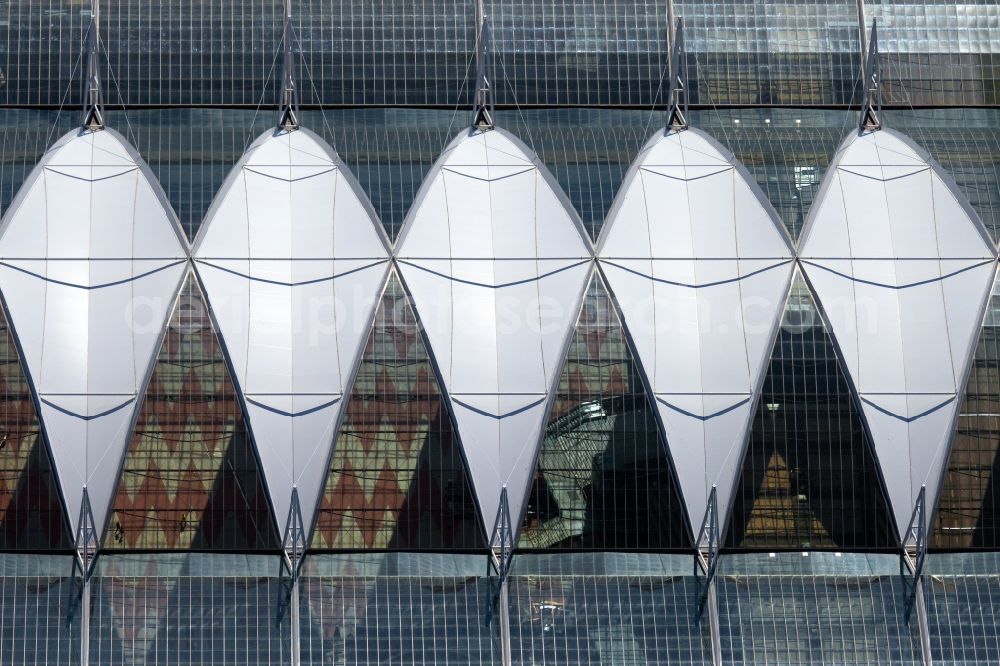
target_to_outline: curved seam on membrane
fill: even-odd
[[[168,264],[133,277],[98,285],[81,285],[54,279],[11,264],[7,262],[0,261],[0,265],[50,283],[85,290],[94,290],[126,284],[168,269],[175,266],[185,263],[187,259],[181,259]],[[123,261],[142,261],[142,259],[123,259]],[[79,261],[87,261],[89,260],[83,259]]]
[[[281,286],[296,287],[330,281],[386,263],[389,259],[385,259],[333,275],[297,282],[286,282],[264,278],[256,277],[230,269],[222,267],[205,260],[199,259],[195,259],[197,263],[252,281]],[[255,261],[252,259],[242,259],[239,261]]]
[[[338,170],[337,166],[331,167],[315,167],[318,168],[325,168],[325,170],[320,172],[295,178],[285,178],[262,172],[253,169],[249,167],[244,167],[244,170],[263,177],[289,183],[302,181],[330,173]],[[289,165],[290,168],[310,168],[309,166],[295,165]]]
[[[419,265],[402,259],[397,259],[398,262],[414,268],[451,281],[472,286],[493,289],[498,289],[525,284],[538,281],[551,276],[588,263],[592,260],[588,258],[558,269],[533,277],[507,283],[492,285],[454,277]],[[526,259],[523,261],[535,261],[538,259]],[[494,261],[491,259],[482,259],[485,261]]]
[[[924,285],[942,281],[968,271],[987,265],[993,264],[995,260],[989,259],[970,266],[965,267],[942,276],[902,285],[894,285],[877,282],[854,277],[814,262],[804,259],[799,259],[803,263],[817,268],[853,282],[878,287],[895,290],[905,289]]]
[[[323,404],[297,412],[290,412],[278,409],[254,400],[248,397],[245,397],[246,402],[253,405],[270,412],[293,418],[310,414],[327,408],[336,404],[342,400],[338,398]]]
[[[98,182],[115,178],[137,171],[139,167],[133,166],[129,167],[123,164],[120,168],[122,168],[126,170],[112,175],[96,178],[86,178],[63,172],[51,166],[44,166],[46,170],[68,178],[90,183]],[[93,165],[94,167],[105,168],[119,168],[118,166],[109,166],[105,167],[101,165]]]
[[[534,171],[537,167],[531,166],[521,171],[493,178],[485,178],[471,175],[454,169],[455,168],[442,167],[441,171],[444,171],[467,178],[484,182],[495,182],[513,177]]]
[[[97,414],[88,416],[76,413],[62,407],[44,398],[39,397],[40,402],[51,407],[56,410],[66,415],[74,417],[81,420],[88,421],[106,416],[118,411],[135,402],[135,398],[131,398],[125,402],[117,406]]]
[[[693,289],[698,289],[722,285],[741,281],[776,268],[790,264],[793,260],[789,259],[734,278],[701,284],[693,284],[674,281],[661,278],[657,278],[629,268],[608,260],[601,259],[600,261],[611,266],[654,282]]]
[[[838,170],[854,175],[858,177],[876,181],[877,182],[889,182],[909,177],[931,170],[930,166],[922,167],[913,166],[915,170],[908,173],[887,178],[880,178],[862,173],[857,172],[843,166],[839,166]],[[881,165],[885,167],[889,165]]]
[[[943,402],[920,413],[914,416],[908,417],[897,414],[886,409],[880,406],[863,396],[859,396],[862,401],[885,415],[895,418],[906,423],[910,423],[933,413],[939,410],[949,404],[955,401],[956,396],[952,396]]]
[[[734,170],[733,166],[725,167],[711,173],[687,178],[678,177],[666,174],[649,167],[645,166],[639,168],[643,171],[669,179],[685,182],[690,182],[718,175]],[[659,167],[663,169],[668,167]]]
[[[683,415],[703,421],[707,421],[730,412],[749,402],[752,398],[748,397],[730,406],[711,414],[702,416],[683,409],[655,395],[656,401]]]
[[[480,409],[452,397],[451,401],[477,414],[499,420],[517,415],[523,412],[533,408],[545,402],[546,398],[542,398],[532,403],[502,415],[496,415]]]

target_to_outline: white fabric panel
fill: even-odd
[[[933,510],[957,406],[960,401],[984,307],[995,274],[995,253],[973,214],[934,163],[921,156],[900,134],[886,130],[851,134],[840,148],[804,229],[800,252],[806,275],[815,290],[862,402],[899,531],[905,531],[921,486],[926,483],[928,510]]]
[[[957,196],[944,182],[939,174],[933,172],[932,181],[932,199],[936,217],[939,222],[936,226],[938,247],[941,257],[990,257],[992,250],[974,225],[944,224],[944,220],[959,220],[967,217],[966,210],[958,200]]]
[[[656,396],[656,406],[663,423],[691,523],[696,530],[703,520],[711,487],[716,485],[717,501],[721,512],[729,505],[742,456],[742,451],[753,406],[751,396],[747,395],[675,395]],[[704,420],[696,416],[713,416]],[[681,442],[685,443],[684,447],[676,446]]]
[[[516,529],[546,417],[549,394],[558,379],[566,340],[578,315],[583,291],[591,270],[591,254],[575,217],[542,165],[528,149],[502,130],[483,132],[468,130],[454,140],[428,175],[396,244],[400,271],[442,377],[470,469],[485,528],[492,529],[502,487],[507,484],[509,503]]]
[[[756,192],[750,186],[738,173],[734,173],[734,197],[735,231],[737,246],[737,257],[757,257],[780,258],[789,256],[789,246],[780,233],[761,233],[761,203]]]
[[[688,168],[688,202],[693,242],[692,258],[719,257],[737,257],[735,229],[734,190],[733,186],[735,174],[733,168],[720,172],[711,170],[712,175],[701,175],[697,169]]]
[[[240,178],[240,182],[228,188],[225,197],[216,196],[209,214],[213,224],[210,231],[203,222],[201,236],[197,241],[196,256],[215,257],[249,257],[249,230],[246,187]]]
[[[311,527],[319,495],[311,492],[307,495],[302,493],[323,486],[328,469],[327,465],[328,443],[333,441],[337,421],[343,402],[340,396],[263,396],[247,395],[247,410],[263,467],[268,473],[266,480],[272,498],[275,516],[279,517],[278,525],[282,527],[286,524],[291,500],[291,487],[300,487],[300,507],[304,524]],[[281,414],[259,406],[250,401],[258,402],[286,412]],[[327,404],[337,398],[336,404]]]
[[[804,234],[800,236],[799,249],[800,257],[807,247],[823,248],[823,256],[830,257],[848,258],[853,256],[851,242],[851,236],[848,230],[847,217],[844,213],[846,207],[840,174],[836,168],[832,168],[826,173],[818,198],[824,202],[824,206],[817,206],[815,200],[809,211],[808,240]]]
[[[167,318],[184,273],[187,254],[179,228],[149,170],[132,152],[123,138],[112,130],[94,132],[75,130],[59,140],[30,175],[5,216],[0,244],[0,281],[28,375],[41,403],[40,417],[47,436],[72,524],[78,521],[84,484],[88,489],[98,530],[103,528],[134,418]]]
[[[60,396],[52,401],[58,408],[45,403],[41,404],[40,415],[66,501],[69,521],[75,530],[82,503],[82,489],[86,484],[99,533],[103,527],[113,494],[117,489],[117,475],[120,468],[122,454],[128,443],[130,425],[136,402],[114,412],[87,421],[66,413],[62,409],[77,414],[100,414],[119,406],[130,398],[121,396],[94,396]]]
[[[598,253],[601,265],[636,350],[638,362],[652,385],[694,532],[698,530],[712,486],[716,485],[720,511],[727,511],[751,414],[788,292],[793,269],[791,249],[776,216],[754,183],[747,180],[740,166],[704,133],[692,128],[681,132],[666,130],[651,139],[623,183],[605,226]]]
[[[480,485],[476,486],[477,497],[488,530],[493,527],[503,485],[508,486],[508,502],[512,520],[516,531],[533,468],[536,447],[524,444],[538,439],[545,424],[548,405],[544,395],[518,395],[490,396],[458,394],[451,396],[450,404],[473,481],[480,480]],[[504,418],[496,418],[485,414],[497,414]],[[487,509],[492,509],[492,515],[486,513]]]
[[[31,226],[34,233],[38,233],[39,229],[33,229],[36,225],[48,232],[46,236],[46,252],[39,256],[54,258],[70,257],[77,258],[86,258],[90,243],[89,233],[91,220],[90,211],[90,196],[93,184],[88,181],[57,174],[47,169],[42,169],[43,187],[46,193],[46,212],[43,217],[33,220],[19,216],[7,223],[7,227]],[[31,185],[27,183],[21,187]]]
[[[902,535],[908,526],[916,497],[922,485],[926,484],[926,499],[928,511],[933,510],[939,487],[941,467],[945,461],[956,411],[959,405],[959,398],[951,395],[951,402],[919,418],[914,418],[940,405],[950,397],[939,395],[866,395],[862,394],[862,407],[874,440],[888,495],[894,510],[897,528]]]
[[[322,488],[348,383],[362,353],[386,274],[388,252],[370,207],[331,148],[309,130],[269,131],[260,137],[237,164],[212,206],[195,247],[196,266],[241,391],[246,399],[248,423],[257,447],[279,530],[285,528],[292,489],[297,486],[304,520],[310,526]]]
[[[783,314],[790,283],[790,277],[793,271],[792,264],[772,269],[762,270],[774,265],[775,260],[753,260],[745,259],[738,262],[740,275],[756,274],[738,282],[745,350],[744,359],[748,366],[749,378],[763,378],[770,357],[774,327],[780,321]]]
[[[995,279],[996,266],[992,262],[982,264],[948,278],[942,282],[945,313],[949,328],[954,326],[955,332],[948,335],[952,359],[970,359],[978,339],[983,320],[982,304],[967,295],[977,293],[984,284],[988,285],[985,293],[988,294]],[[941,272],[947,275],[967,267],[969,262],[941,260]],[[955,373],[954,382],[961,392],[966,388],[962,385],[967,368],[963,363],[953,362],[952,366]]]

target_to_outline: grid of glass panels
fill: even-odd
[[[595,274],[584,300],[542,443],[527,504],[518,547],[524,549],[563,549],[630,550],[691,548],[691,538],[656,414],[647,397],[613,305],[600,276]]]
[[[393,274],[382,296],[335,445],[311,546],[321,549],[485,549],[484,536],[465,467],[438,382],[410,304],[397,277]]]
[[[873,19],[878,21],[880,50],[884,55],[882,68],[884,102],[906,106],[923,105],[956,105],[961,106],[994,105],[1000,101],[1000,38],[996,32],[1000,20],[1000,7],[987,0],[975,0],[960,3],[940,2],[915,2],[911,0],[867,0],[866,5],[869,25]]]
[[[192,555],[185,560],[162,554],[158,557],[106,558],[101,561],[101,569],[91,582],[92,591],[89,664],[138,664],[172,666],[176,664],[274,666],[290,663],[289,585],[279,577],[282,565],[278,557],[262,558]]]
[[[753,423],[738,485],[726,543],[731,547],[765,549],[798,548],[888,549],[896,547],[895,527],[883,495],[879,474],[870,443],[833,344],[805,282],[797,274],[785,310]]]
[[[939,663],[995,664],[1000,663],[1000,585],[1000,575],[957,575],[953,576],[932,576],[925,579],[924,585],[932,659]]]
[[[281,3],[277,0],[161,0],[121,0],[102,4],[102,54],[109,60],[108,103],[114,105],[240,105],[252,108],[272,101],[280,73]],[[302,101],[327,105],[437,105],[447,108],[471,102],[473,34],[471,0],[348,0],[299,0],[295,4],[295,45],[302,54]],[[707,106],[733,104],[823,105],[857,102],[860,74],[857,8],[851,0],[679,0],[676,13],[686,20],[687,70],[692,101]],[[625,0],[488,0],[497,52],[493,85],[500,103],[522,105],[590,105],[647,107],[662,96],[666,25],[665,4]],[[881,20],[886,102],[903,105],[996,105],[1000,44],[996,38],[997,6],[987,1],[964,3],[876,0],[868,2],[868,14]],[[82,41],[90,16],[88,6],[72,0],[4,0],[0,5],[0,103],[8,105],[74,105],[79,101]]]
[[[6,664],[73,666],[80,663],[80,623],[81,613],[80,598],[81,586],[78,579],[74,578],[74,564],[70,557],[4,554],[0,558],[0,661]]]
[[[932,545],[942,548],[976,548],[995,549],[1000,547],[1000,475],[996,474],[1000,459],[997,454],[1000,447],[1000,294],[995,284],[979,339],[959,415],[956,434],[947,463],[931,534]]]
[[[322,572],[307,573],[300,579],[302,663],[312,666],[406,664],[421,666],[493,664],[500,662],[499,624],[495,609],[494,585],[490,580],[473,574],[457,575],[457,571],[409,571],[378,575],[361,564],[345,563],[334,572],[321,565]]]
[[[788,553],[775,556],[743,555],[725,556],[716,579],[723,663],[756,664],[920,664],[921,656],[917,614],[912,603],[912,587],[899,575],[895,556],[876,556]]]
[[[221,550],[277,549],[278,541],[265,490],[239,402],[203,296],[192,275],[187,277],[169,322],[126,454],[103,547],[110,549]]]
[[[510,577],[509,610],[513,664],[550,664],[620,666],[647,664],[711,664],[707,612],[702,601],[704,584],[692,575],[666,577],[643,575],[629,576],[553,575],[517,576]]]

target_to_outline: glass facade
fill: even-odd
[[[504,664],[577,664],[832,663],[1000,663],[1000,579],[993,555],[1000,541],[1000,291],[994,287],[964,390],[937,503],[928,509],[930,548],[920,601],[898,567],[901,548],[867,425],[837,347],[804,279],[795,275],[742,454],[732,506],[721,508],[721,553],[712,593],[694,567],[695,542],[669,447],[602,272],[594,270],[566,349],[539,450],[505,594],[501,597],[477,503],[437,365],[403,282],[391,271],[345,402],[296,593],[281,556],[285,524],[275,524],[259,460],[230,364],[194,272],[189,273],[172,312],[123,460],[98,563],[87,589],[72,556],[78,517],[67,515],[23,359],[3,313],[0,361],[0,664],[78,664],[82,630],[88,631],[90,664],[288,664],[296,652],[304,664]],[[303,124],[333,146],[361,184],[390,240],[395,240],[433,162],[468,121],[474,79],[471,3],[466,0],[297,0],[294,18]],[[689,121],[735,154],[797,242],[840,141],[857,123],[862,86],[856,1],[677,0],[685,31]],[[146,159],[192,241],[228,173],[254,139],[275,125],[282,7],[278,0],[125,0],[101,3],[107,119]],[[539,154],[595,242],[632,161],[664,121],[666,4],[636,0],[490,0],[498,123]],[[1000,233],[1000,9],[995,2],[868,0],[864,10],[878,21],[884,122],[926,148],[956,183],[996,242]],[[0,0],[0,213],[9,210],[20,187],[53,141],[78,125],[83,43],[91,11],[79,0]]]

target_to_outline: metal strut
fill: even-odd
[[[713,486],[709,494],[705,514],[695,543],[697,552],[694,567],[695,578],[701,573],[705,576],[700,612],[705,610],[709,623],[709,631],[711,642],[712,663],[717,666],[722,664],[721,636],[718,611],[717,594],[714,578],[721,544],[716,486]]]
[[[667,8],[668,20],[668,37],[669,41],[668,72],[669,77],[667,127],[677,131],[687,129],[689,125],[687,120],[688,104],[688,99],[685,79],[686,63],[683,40],[683,23],[681,18],[674,18],[674,11],[673,2],[668,2]]]
[[[288,597],[291,638],[291,645],[290,656],[292,666],[297,666],[301,663],[300,604],[298,580],[304,558],[306,546],[306,531],[302,516],[297,487],[293,486],[291,494],[289,511],[282,543],[283,559],[290,576]]]
[[[90,579],[96,559],[99,543],[99,539],[88,493],[87,487],[83,486],[83,490],[81,507],[76,534],[75,548],[77,560],[77,564],[80,568],[81,574],[85,581]]]
[[[706,584],[710,584],[713,580],[720,547],[720,538],[717,505],[717,497],[716,488],[714,484],[709,495],[706,510],[696,542],[697,552],[695,566],[695,576],[700,572],[706,576]]]
[[[921,648],[921,661],[926,666],[933,663],[933,654],[930,639],[930,632],[922,579],[922,571],[928,548],[926,493],[926,486],[922,486],[917,496],[909,524],[903,536],[900,569],[902,575],[906,576],[912,586],[909,609],[915,610],[916,614]],[[911,614],[908,609],[907,618]]]
[[[928,538],[926,524],[926,488],[922,485],[915,503],[913,512],[902,542],[904,563],[913,581],[919,583],[928,547]]]
[[[284,560],[293,583],[297,581],[306,549],[306,534],[304,522],[302,516],[297,488],[293,485],[290,504],[282,546]]]
[[[294,74],[295,58],[293,49],[292,0],[284,0],[284,20],[282,38],[284,48],[282,74],[282,80],[279,104],[278,128],[288,132],[297,130],[299,126],[298,114],[299,108],[297,91]]]
[[[484,0],[475,0],[476,44],[476,89],[473,104],[473,127],[483,131],[495,129],[495,111],[492,90],[493,71],[492,54],[489,25],[486,17]]]
[[[509,569],[514,547],[513,532],[506,485],[501,491],[499,508],[491,536],[490,549],[490,564],[502,584],[506,579]]]
[[[870,36],[866,41],[865,32],[864,14],[862,13],[860,20],[860,36],[862,51],[864,84],[865,88],[859,129],[866,131],[874,131],[882,129],[882,123],[880,119],[881,107],[881,97],[880,74],[877,33],[877,21],[873,18]]]
[[[100,10],[98,0],[91,0],[91,21],[87,34],[87,73],[83,107],[84,113],[82,126],[92,131],[105,129],[104,102],[100,71],[99,54],[99,26]]]
[[[508,666],[512,663],[509,618],[508,611],[508,593],[507,580],[514,548],[514,535],[506,486],[502,486],[498,511],[490,539],[490,553],[488,567],[488,575],[491,571],[497,574],[486,619],[488,625],[491,621],[495,612],[500,622],[501,660],[502,666]]]
[[[82,588],[80,592],[80,646],[81,650],[80,659],[81,666],[86,666],[89,662],[90,582],[95,566],[99,545],[99,538],[86,484],[84,485],[75,541],[76,566],[80,568],[82,583]]]

